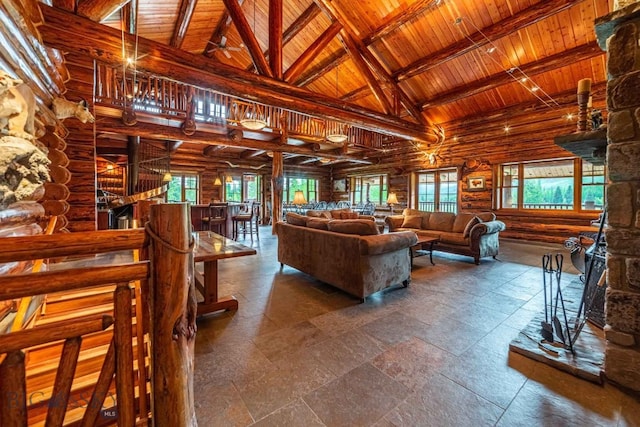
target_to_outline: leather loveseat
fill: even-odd
[[[297,269],[359,298],[363,301],[367,296],[389,287],[401,284],[405,286],[410,282],[411,266],[409,248],[417,243],[416,233],[406,232],[379,235],[375,222],[369,219],[337,220],[309,217],[288,213],[286,217],[287,222],[280,222],[276,224],[278,240],[278,261]]]
[[[389,227],[389,232],[406,231],[412,231],[419,235],[439,238],[438,243],[434,246],[434,250],[466,255],[473,257],[476,264],[479,264],[481,258],[490,256],[495,257],[499,252],[499,232],[505,230],[505,224],[495,219],[495,215],[491,212],[477,213],[461,213],[457,214],[444,212],[427,212],[409,208],[404,210],[402,215],[388,216],[385,220]]]

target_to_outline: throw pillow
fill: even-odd
[[[418,216],[423,214],[425,212],[416,209],[410,208],[405,208],[402,213],[403,216]]]
[[[471,229],[477,224],[481,223],[482,221],[476,216],[474,216],[467,224],[463,232],[463,238],[465,238],[469,237]]]
[[[352,220],[333,220],[328,223],[328,227],[329,231],[345,234],[364,235],[375,235],[379,234],[375,222],[367,220],[354,219]]]
[[[332,219],[331,213],[327,211],[323,211],[320,215],[320,218]]]
[[[309,218],[306,223],[307,228],[311,228],[323,230],[328,230],[328,224],[331,220],[330,219],[322,218]]]
[[[286,221],[288,224],[300,226],[306,226],[306,217],[297,213],[289,212],[286,214]]]
[[[321,215],[323,212],[324,211],[316,210],[307,210],[306,215],[309,217],[321,217]]]
[[[483,213],[478,213],[477,216],[482,222],[488,222],[493,221],[496,219],[496,215],[492,212],[481,212]]]
[[[412,228],[419,229],[421,228],[422,220],[422,216],[405,216],[403,222],[401,226],[401,228]]]
[[[452,229],[452,232],[463,233],[467,225],[475,216],[475,214],[469,213],[457,213]]]
[[[343,212],[348,212],[352,211],[348,208],[344,208],[342,209],[338,209],[330,210],[328,211],[333,219],[340,219]]]

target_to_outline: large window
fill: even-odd
[[[283,193],[283,199],[285,203],[292,203],[294,198],[295,192],[299,190],[303,192],[305,199],[308,203],[313,203],[318,201],[318,180],[316,179],[300,177],[285,177]]]
[[[229,202],[259,201],[260,176],[255,174],[244,174],[237,176],[227,176],[225,184],[225,200]]]
[[[351,202],[355,204],[371,202],[377,205],[385,205],[386,203],[388,190],[387,179],[387,175],[375,175],[371,176],[360,176],[352,178]]]
[[[498,208],[511,209],[579,210],[602,210],[604,198],[604,166],[595,166],[580,159],[564,159],[516,164],[506,164],[500,166],[498,179],[497,194]]]
[[[172,173],[172,178],[169,185],[169,189],[167,193],[167,202],[189,202],[193,204],[198,203],[199,187],[199,177],[197,174],[181,173]]]
[[[424,211],[457,212],[458,186],[457,170],[453,169],[443,170],[424,172],[417,173],[417,191],[418,209]]]

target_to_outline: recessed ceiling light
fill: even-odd
[[[458,137],[456,136],[454,136],[453,139],[453,141],[457,142],[458,141]]]
[[[566,113],[566,119],[568,120],[572,120],[574,116],[573,115],[572,113],[568,113],[567,115]]]
[[[535,86],[530,89],[532,90],[530,91],[535,92],[539,90],[539,87]]]
[[[496,51],[496,47],[492,46],[493,47],[489,47],[487,50],[487,53],[491,54],[492,53]]]
[[[527,77],[523,77],[520,81],[523,83],[524,83],[529,80],[528,79]]]
[[[507,134],[510,130],[510,128],[507,124],[504,128],[504,130]]]

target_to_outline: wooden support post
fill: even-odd
[[[269,61],[270,67],[275,78],[282,81],[283,75],[283,9],[282,0],[269,0]]]
[[[127,195],[131,195],[135,194],[138,185],[139,177],[139,165],[140,157],[139,153],[140,149],[140,136],[127,136],[127,144],[129,171],[129,178],[127,181],[128,186],[127,191]]]
[[[152,403],[154,424],[160,426],[197,426],[197,421],[195,415],[193,381],[194,351],[196,326],[195,321],[197,307],[194,285],[194,265],[190,230],[191,226],[188,203],[180,204],[161,204],[152,206],[148,232],[150,236],[150,258],[153,266],[150,282],[150,321],[152,353]]]
[[[272,178],[271,182],[272,188],[271,192],[272,196],[272,234],[276,234],[276,226],[277,222],[282,220],[283,184],[284,186],[283,163],[283,152],[273,152]]]
[[[0,425],[4,427],[19,427],[27,425],[26,390],[25,367],[25,354],[20,350],[9,353],[0,366],[0,396],[3,396],[0,400]]]

